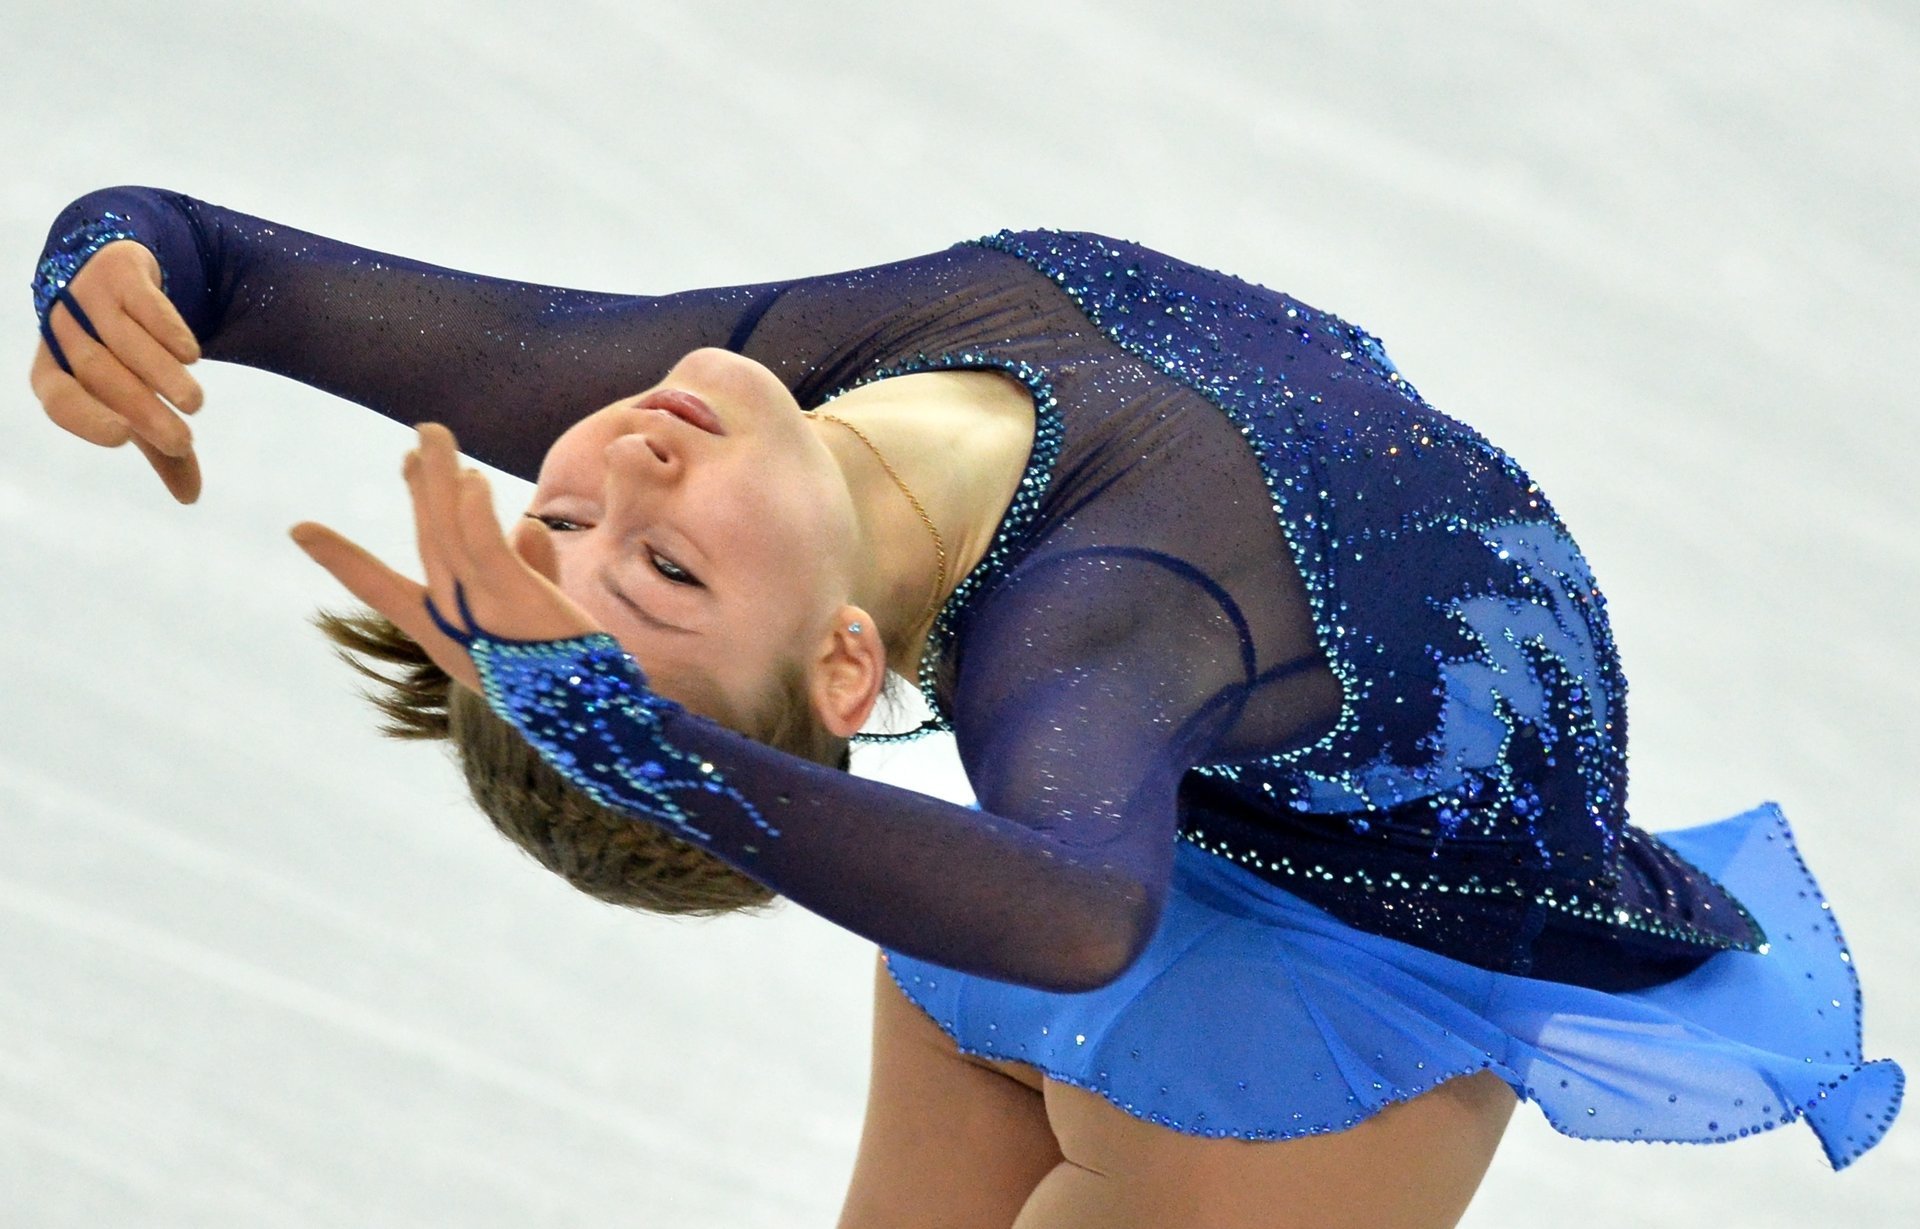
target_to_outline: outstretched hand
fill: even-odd
[[[460,625],[457,583],[474,624],[463,631],[481,629],[498,640],[563,640],[604,630],[557,587],[558,572],[550,534],[538,521],[523,520],[510,544],[494,514],[488,480],[476,469],[460,470],[453,432],[437,422],[418,425],[418,446],[407,454],[402,470],[410,489],[425,584],[408,579],[338,532],[316,522],[297,523],[289,533],[297,544],[347,588],[413,638],[450,677],[478,693],[483,687],[466,646],[440,629],[427,609],[427,597],[446,620]]]
[[[95,251],[65,287],[86,318],[83,324],[64,302],[55,302],[45,320],[68,364],[65,371],[44,339],[38,344],[31,368],[30,385],[52,422],[89,443],[111,448],[133,440],[178,503],[192,503],[198,498],[202,480],[185,416],[197,412],[203,401],[202,389],[185,368],[201,356],[196,338],[162,290],[161,270],[151,251],[135,240],[116,240]]]

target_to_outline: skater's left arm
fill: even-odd
[[[524,735],[546,761],[586,795],[706,850],[804,907],[880,945],[957,970],[1061,992],[1094,989],[1119,977],[1154,934],[1166,896],[1176,835],[1178,782],[1232,722],[1252,661],[1244,625],[1221,593],[1195,581],[1175,562],[1145,552],[1095,551],[1032,565],[972,617],[955,720],[982,805],[976,810],[842,772],[748,739],[652,691],[638,663],[553,587],[543,533],[529,521],[509,545],[493,516],[484,478],[457,472],[451,434],[429,426],[409,467],[427,584],[410,581],[329,529],[308,524],[295,530],[303,546],[357,595],[389,617]]]

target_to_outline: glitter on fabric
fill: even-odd
[[[37,267],[31,286],[40,332],[60,369],[71,376],[72,368],[52,330],[50,316],[55,302],[64,303],[84,331],[96,341],[100,340],[96,330],[67,287],[79,270],[93,254],[111,242],[138,238],[126,217],[109,211],[75,225],[50,242]]]
[[[612,636],[601,633],[563,640],[525,641],[498,638],[479,628],[470,615],[463,585],[455,584],[461,626],[451,624],[428,597],[427,612],[440,629],[467,649],[483,684],[483,695],[491,709],[521,732],[549,764],[594,801],[668,824],[688,839],[711,840],[711,834],[700,829],[683,799],[692,794],[694,803],[709,801],[704,795],[722,795],[745,810],[768,840],[780,835],[710,761],[671,746],[662,735],[663,716],[680,711],[680,706],[650,690],[636,662]]]
[[[32,284],[35,312],[44,322],[60,290],[64,289],[91,256],[109,243],[124,239],[138,239],[127,218],[113,212],[105,212],[100,217],[87,220],[67,231],[52,243],[38,264]]]
[[[1629,930],[1676,953],[1687,948],[1759,949],[1765,934],[1725,891],[1642,840],[1629,867],[1647,864],[1664,887],[1681,877],[1700,907],[1676,912],[1638,882],[1622,884],[1621,834],[1625,825],[1625,689],[1598,585],[1542,491],[1514,461],[1476,432],[1428,406],[1365,331],[1293,299],[1097,236],[1003,232],[980,243],[1018,256],[1055,281],[1113,342],[1203,395],[1230,416],[1255,454],[1315,612],[1315,631],[1344,692],[1339,722],[1317,743],[1274,755],[1198,766],[1183,838],[1246,865],[1367,928],[1503,971],[1528,972],[1545,912],[1591,928]],[[1278,811],[1303,819],[1325,849],[1276,844],[1269,823],[1234,819]]]
[[[1728,951],[1667,985],[1618,994],[1493,973],[1349,927],[1280,888],[1185,843],[1178,851],[1172,903],[1150,948],[1122,980],[1087,995],[1056,995],[966,976],[893,952],[885,955],[893,980],[969,1055],[1034,1064],[1050,1079],[1099,1094],[1131,1114],[1189,1135],[1274,1140],[1338,1131],[1458,1076],[1489,1070],[1538,1107],[1558,1132],[1582,1138],[1651,1142],[1728,1142],[1805,1120],[1835,1169],[1843,1168],[1881,1140],[1897,1113],[1905,1079],[1896,1063],[1860,1061],[1858,981],[1845,942],[1817,885],[1801,864],[1778,806],[1768,802],[1751,812],[1668,836],[1782,924],[1782,940],[1768,956]],[[1231,1034],[1209,1027],[1216,1012],[1241,1022]],[[1804,1004],[1817,1000],[1830,1009],[1807,1020]],[[1179,1061],[1158,1057],[1171,1045]]]

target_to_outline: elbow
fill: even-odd
[[[1102,989],[1115,983],[1137,964],[1159,928],[1164,901],[1134,897],[1120,921],[1101,927],[1098,938],[1072,947],[1072,957],[1059,969],[1060,983],[1043,988],[1062,993],[1083,993]]]

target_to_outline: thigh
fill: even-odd
[[[877,957],[872,1065],[866,1116],[851,1182],[838,1229],[1007,1229],[1037,1184],[1063,1160],[1050,1126],[1038,1071],[1020,1064],[993,1064],[960,1054],[953,1041],[902,992]]]
[[[1135,1118],[1098,1095],[1047,1080],[1044,1095],[1064,1159],[1025,1205],[1013,1229],[1280,1229],[1286,1225],[1323,1229],[1442,1229],[1456,1224],[1482,1179],[1517,1101],[1508,1085],[1485,1072],[1452,1080],[1338,1133],[1264,1142],[1191,1136]]]

